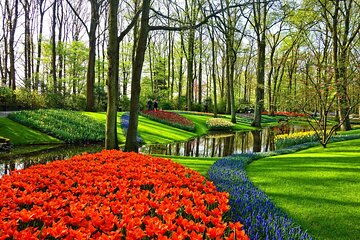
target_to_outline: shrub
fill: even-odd
[[[24,125],[60,139],[68,143],[91,142],[96,142],[103,141],[105,136],[105,129],[104,125],[89,117],[73,111],[59,110],[49,110],[39,109],[41,110],[29,111],[22,111],[13,113],[9,115],[9,118]]]
[[[240,223],[227,222],[224,217],[229,210],[227,193],[217,192],[215,185],[196,172],[171,161],[167,159],[156,158],[134,153],[128,153],[112,150],[94,154],[86,154],[66,160],[56,161],[43,165],[37,165],[24,170],[19,170],[0,179],[0,235],[1,239],[160,239],[235,239],[242,240],[249,239],[243,230]]]
[[[296,145],[308,142],[314,142],[318,140],[318,138],[315,132],[313,131],[309,131],[305,132],[300,132],[288,134],[284,134],[275,136],[275,141],[276,149],[280,149],[285,148]]]
[[[162,111],[147,110],[141,112],[141,115],[153,120],[159,122],[175,127],[189,131],[195,132],[195,124],[190,120],[174,112]]]
[[[208,120],[207,120],[206,124],[210,131],[211,130],[222,130],[226,131],[228,130],[232,130],[234,126],[234,124],[225,119],[221,118],[212,118]]]
[[[46,105],[45,99],[43,95],[40,94],[36,91],[32,91],[28,89],[22,88],[15,90],[16,99],[17,105],[27,109],[33,109],[44,108]]]

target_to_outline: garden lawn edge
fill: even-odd
[[[209,179],[213,181],[219,191],[225,191],[230,194],[229,201],[231,208],[230,213],[233,221],[239,221],[243,223],[246,232],[252,240],[269,239],[312,239],[312,237],[279,208],[274,205],[266,194],[252,183],[248,177],[246,171],[246,166],[256,160],[267,157],[292,153],[319,145],[317,141],[303,144],[297,145],[284,149],[273,151],[272,152],[243,154],[234,155],[219,159],[210,168],[208,173]],[[358,133],[353,135],[338,135],[333,137],[332,142],[351,140],[360,138]]]

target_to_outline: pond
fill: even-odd
[[[233,132],[221,132],[211,133],[190,140],[185,142],[180,142],[168,144],[155,144],[142,146],[139,150],[145,154],[158,154],[184,156],[203,157],[221,157],[239,153],[243,153],[267,151],[275,150],[274,137],[279,134],[287,134],[302,131],[307,131],[310,129],[305,126],[297,126],[281,125],[281,126],[266,128],[259,131]],[[43,150],[32,153],[12,157],[8,159],[0,157],[0,176],[7,174],[12,170],[17,169],[24,169],[36,164],[42,164],[56,160],[66,159],[85,152],[90,153],[98,152],[104,149],[102,145],[62,145],[51,149]]]
[[[140,148],[140,152],[147,154],[152,154],[175,155],[180,156],[203,157],[220,157],[243,153],[258,152],[266,152],[275,150],[275,136],[281,134],[288,134],[303,131],[310,131],[309,127],[305,126],[283,125],[266,128],[258,131],[218,132],[209,133],[206,135],[195,138],[185,142],[181,142],[166,144],[158,144],[146,145]]]

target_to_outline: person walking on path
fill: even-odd
[[[154,103],[154,110],[157,111],[158,109],[158,102],[155,98]]]
[[[151,99],[149,99],[148,103],[147,101],[148,106],[148,110],[153,110],[153,103]]]

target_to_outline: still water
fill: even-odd
[[[266,128],[259,131],[233,132],[215,132],[199,137],[190,140],[185,142],[165,144],[160,144],[146,145],[140,148],[140,152],[147,154],[158,154],[182,156],[203,157],[221,157],[235,154],[255,152],[266,152],[275,150],[275,143],[274,139],[276,135],[283,134],[288,134],[301,131],[307,131],[310,129],[305,126],[295,126],[283,125],[281,126]]]
[[[147,154],[159,154],[185,156],[208,157],[221,157],[239,153],[260,152],[270,151],[275,150],[274,137],[279,134],[287,134],[302,131],[308,131],[309,128],[302,126],[292,126],[284,125],[263,129],[259,131],[233,132],[215,132],[195,138],[185,142],[166,144],[145,145],[140,148],[140,152]],[[66,159],[85,152],[90,153],[98,152],[103,149],[103,145],[62,145],[62,146],[47,150],[20,156],[12,157],[8,159],[0,157],[0,177],[15,169],[24,169],[36,164],[42,164],[56,160]]]

